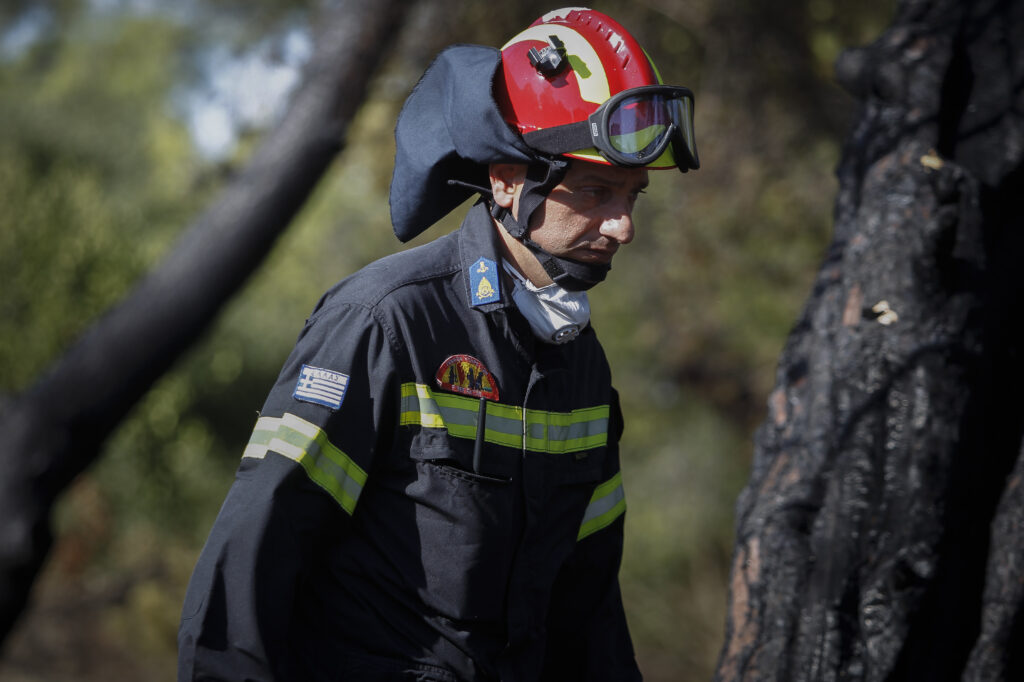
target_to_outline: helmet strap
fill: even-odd
[[[569,160],[556,157],[542,157],[538,161],[528,164],[523,186],[519,196],[518,215],[513,217],[509,210],[494,204],[491,209],[492,215],[499,220],[511,236],[519,240],[523,239],[528,231],[529,220],[532,214],[543,202],[554,188],[564,179],[569,167]]]
[[[566,258],[556,256],[543,249],[539,244],[525,236],[519,239],[535,256],[551,279],[562,288],[571,291],[586,291],[605,279],[611,267],[611,263],[586,263]]]

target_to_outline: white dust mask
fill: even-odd
[[[505,260],[502,267],[513,277],[515,283],[512,294],[513,299],[521,313],[526,317],[534,333],[540,340],[551,343],[566,343],[576,338],[589,321],[590,315],[589,303],[586,291],[569,291],[554,283],[538,288],[531,283]]]

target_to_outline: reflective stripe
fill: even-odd
[[[586,509],[577,540],[581,540],[591,534],[606,527],[624,513],[626,509],[624,490],[622,483],[621,472],[619,472],[608,481],[599,485],[596,489]]]
[[[556,454],[576,452],[606,445],[610,410],[608,405],[580,409],[565,413],[526,409],[518,407],[487,401],[485,439],[490,443],[517,448],[524,447],[531,451]],[[427,385],[413,383],[402,384],[400,425],[417,425],[429,428],[445,428],[452,437],[475,439],[479,399],[445,393],[433,393]]]
[[[293,460],[301,465],[311,480],[327,491],[351,516],[367,478],[366,472],[348,456],[329,441],[325,432],[315,425],[289,413],[285,413],[281,418],[260,417],[242,456],[261,459],[269,452],[274,452]]]
[[[606,445],[610,407],[605,405],[596,407],[579,409],[569,413],[560,413],[535,410],[527,410],[526,414],[527,430],[526,447],[531,450],[553,453],[575,452]]]

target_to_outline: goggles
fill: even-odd
[[[682,172],[699,167],[693,124],[694,100],[693,93],[685,87],[652,85],[637,87],[619,92],[606,101],[584,121],[523,133],[523,139],[532,149],[551,154],[565,154],[593,147],[611,164],[626,167],[638,167],[661,164],[660,159],[668,150],[672,158],[665,166],[677,165]]]

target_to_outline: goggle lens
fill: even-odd
[[[632,97],[624,99],[610,115],[608,121],[609,142],[617,152],[634,156],[640,161],[653,152],[669,129],[672,119],[665,98],[658,96],[650,98]]]
[[[651,163],[664,152],[671,142],[673,155],[678,157],[680,153],[688,153],[691,158],[696,159],[695,137],[693,131],[693,98],[682,92],[667,93],[655,92],[627,96],[617,102],[606,118],[606,139],[611,148],[626,161],[640,166]],[[680,142],[685,146],[685,150],[677,148]]]

